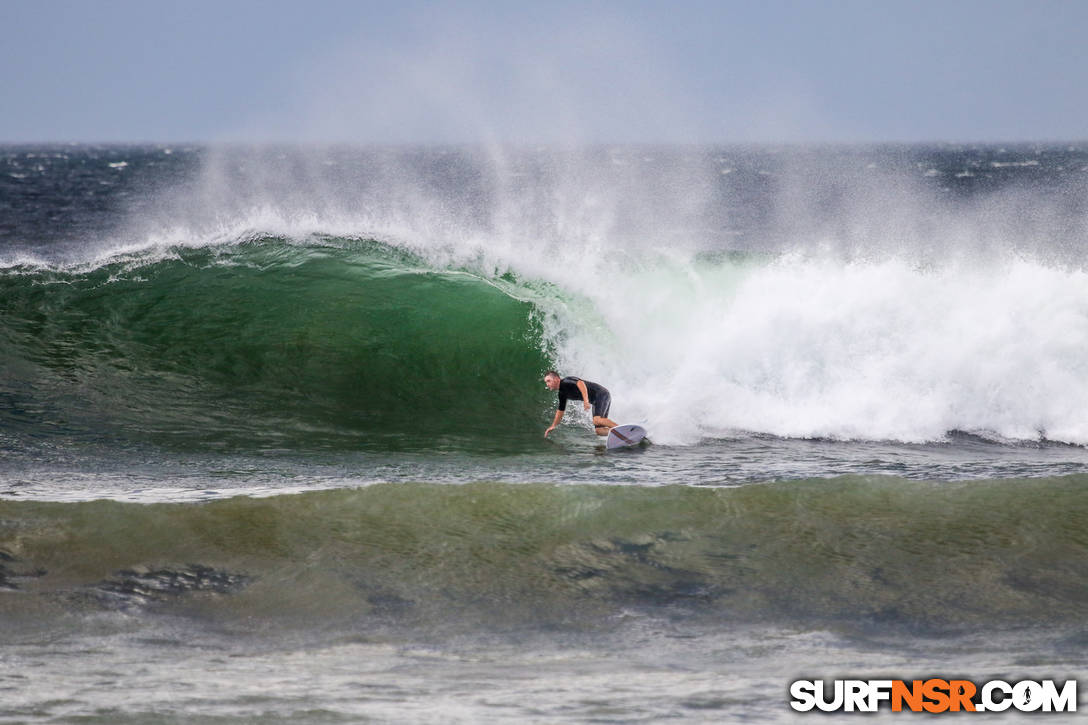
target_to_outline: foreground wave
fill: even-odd
[[[406,625],[423,636],[467,627],[608,628],[628,614],[648,611],[721,623],[767,622],[808,627],[903,627],[925,631],[1079,625],[1088,614],[1088,475],[1066,477],[939,484],[893,478],[851,477],[726,488],[593,486],[483,483],[463,485],[393,484],[254,499],[241,497],[202,504],[44,503],[0,500],[0,589],[0,617],[12,628],[107,611],[185,614],[239,625],[274,620],[287,627],[375,630]]]

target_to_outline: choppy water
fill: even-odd
[[[792,721],[786,686],[795,677],[957,675],[972,679],[1075,678],[1085,665],[1088,433],[1088,291],[1085,262],[1088,151],[1075,147],[740,149],[602,148],[560,153],[543,150],[89,147],[3,148],[0,161],[0,719],[7,721],[542,721]],[[580,410],[546,441],[554,400],[539,378],[551,366],[607,385],[616,419],[646,425],[652,445],[606,454]]]

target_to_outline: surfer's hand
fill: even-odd
[[[544,435],[546,438],[555,428],[555,426],[550,426],[546,431]]]
[[[590,410],[590,404],[587,400],[583,402],[584,410],[586,410],[586,411]]]

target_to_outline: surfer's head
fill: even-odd
[[[553,370],[548,370],[544,376],[544,381],[547,387],[551,390],[558,390],[561,378],[557,372]]]

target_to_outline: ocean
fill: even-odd
[[[74,145],[0,147],[0,722],[39,723],[479,723],[792,722],[816,717],[791,709],[790,683],[800,679],[1077,680],[1088,663],[1088,145],[385,147]],[[541,378],[550,367],[609,387],[614,420],[646,426],[651,444],[607,453],[578,404],[546,439],[556,400]],[[877,719],[910,718],[885,707]]]

